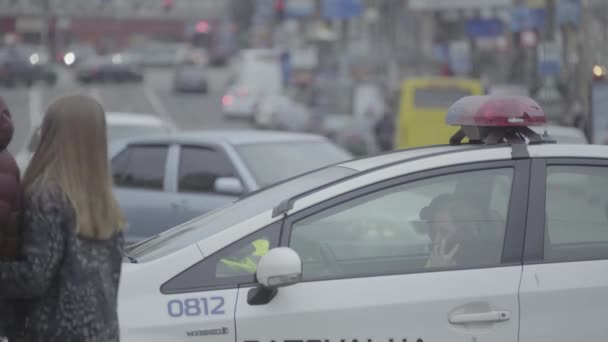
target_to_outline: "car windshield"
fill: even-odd
[[[159,135],[163,134],[168,133],[167,129],[161,126],[148,126],[126,125],[112,125],[108,127],[108,140],[112,141],[135,137],[147,136],[152,135]]]
[[[155,236],[129,248],[127,253],[141,262],[146,262],[167,255],[217,233],[232,226],[270,210],[284,200],[318,187],[343,179],[357,172],[353,169],[337,166],[331,166],[307,173],[252,194],[223,208],[214,211]]]
[[[235,148],[260,187],[265,187],[272,184],[321,167],[352,159],[352,155],[341,148],[329,142],[322,141],[316,142],[265,143],[241,145]]]

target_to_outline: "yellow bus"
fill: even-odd
[[[452,104],[462,97],[474,95],[483,95],[484,91],[480,81],[474,79],[447,77],[423,77],[404,80],[400,89],[399,111],[396,119],[395,148],[400,149],[441,144],[447,144],[451,136],[457,131],[458,127],[449,126],[444,122],[446,112]]]

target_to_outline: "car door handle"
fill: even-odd
[[[478,313],[468,314],[457,314],[449,316],[449,322],[452,324],[462,324],[479,323],[483,323],[500,322],[510,320],[511,316],[510,312],[506,311],[493,311],[491,312]]]

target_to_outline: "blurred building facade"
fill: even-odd
[[[98,46],[103,41],[112,46],[120,47],[128,44],[133,37],[146,37],[176,40],[184,38],[192,21],[217,19],[227,14],[228,6],[227,1],[207,0],[0,0],[0,33],[5,35],[9,33],[18,35],[24,41],[46,45],[53,51],[59,48],[56,44],[67,44],[71,42],[83,42]]]

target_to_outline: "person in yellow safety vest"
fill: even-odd
[[[248,246],[250,248],[245,248],[236,255],[230,257],[230,259],[221,259],[220,262],[231,270],[238,274],[246,273],[253,274],[257,271],[257,264],[261,257],[267,253],[269,249],[269,241],[265,239],[259,239],[254,241]]]

